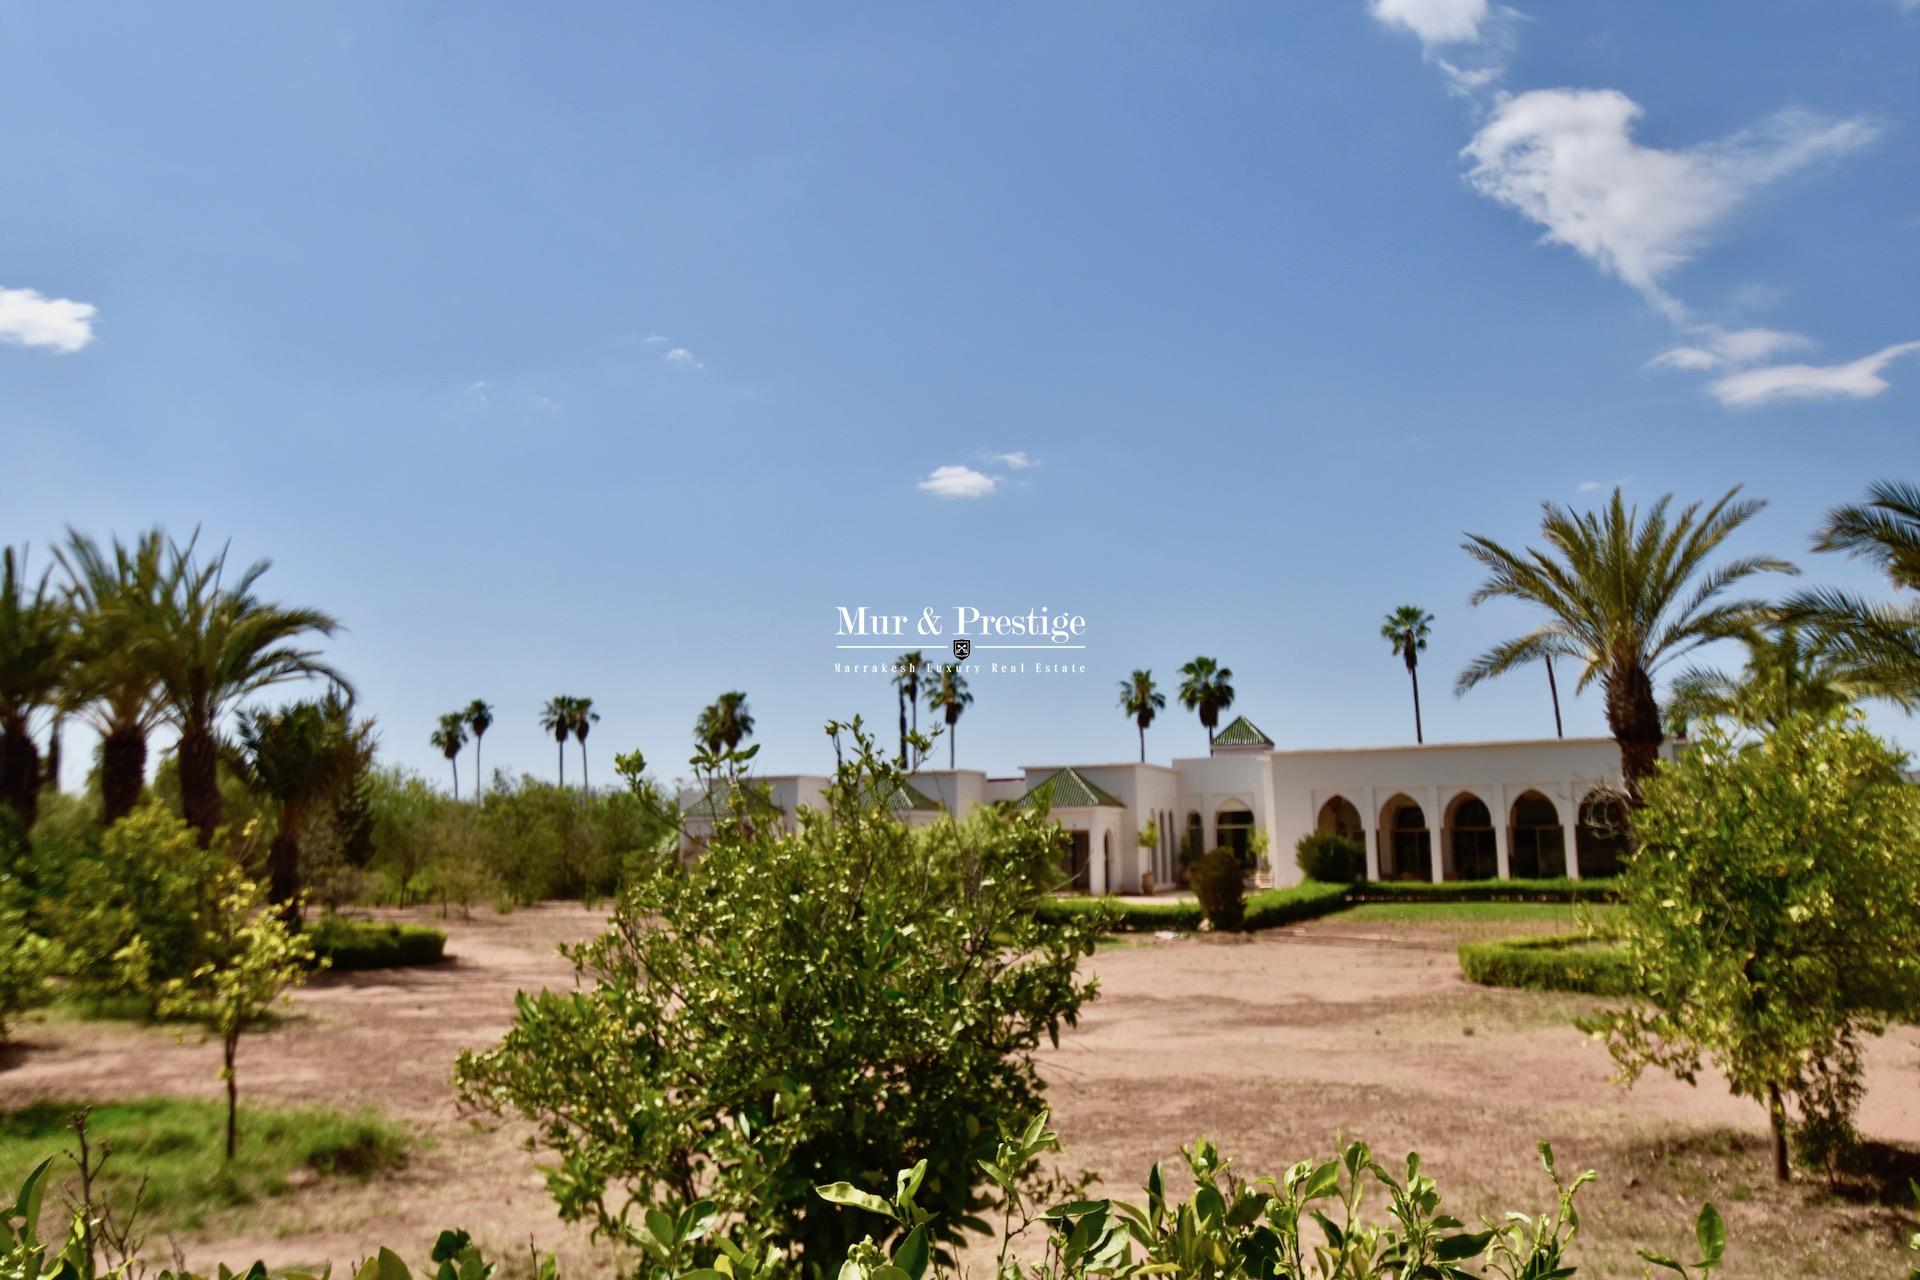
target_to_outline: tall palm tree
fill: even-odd
[[[900,756],[903,766],[911,766],[914,762],[908,759],[909,712],[912,717],[912,731],[917,734],[917,709],[921,686],[921,668],[926,664],[922,651],[910,651],[899,655],[895,662],[896,669],[893,678],[896,688],[899,707],[901,746]]]
[[[0,806],[10,806],[24,830],[32,827],[37,815],[38,794],[43,778],[39,753],[32,737],[32,719],[40,710],[53,708],[64,689],[70,663],[72,623],[69,606],[52,587],[49,572],[30,582],[25,552],[8,547],[0,555]]]
[[[1862,681],[1822,635],[1805,636],[1791,623],[1754,631],[1742,638],[1748,653],[1742,670],[1736,677],[1714,669],[1690,667],[1676,676],[1670,688],[1668,722],[1683,725],[1692,720],[1725,717],[1758,727],[1772,727],[1796,712],[1825,712],[1876,694],[1872,681]],[[1902,703],[1910,707],[1916,699],[1911,694]]]
[[[723,748],[730,751],[737,750],[741,742],[753,733],[754,722],[743,691],[731,691],[722,694],[699,714],[695,728],[695,739],[710,752],[716,754]]]
[[[553,735],[557,745],[559,776],[558,785],[564,789],[564,752],[566,743],[573,727],[573,707],[575,699],[567,695],[560,695],[549,699],[541,711],[539,721],[540,727]]]
[[[1492,599],[1513,599],[1532,605],[1546,615],[1532,631],[1492,647],[1469,664],[1456,681],[1456,694],[1545,656],[1564,657],[1582,664],[1577,689],[1600,681],[1608,724],[1621,752],[1622,772],[1630,801],[1637,804],[1640,783],[1652,773],[1664,735],[1653,679],[1662,666],[1714,640],[1741,636],[1767,620],[1768,608],[1759,600],[1723,598],[1730,587],[1760,572],[1797,573],[1792,564],[1772,556],[1736,557],[1710,568],[1706,564],[1723,543],[1765,506],[1759,500],[1739,499],[1737,486],[1705,510],[1696,502],[1670,518],[1671,495],[1662,496],[1644,515],[1626,505],[1619,488],[1600,512],[1574,513],[1551,503],[1543,504],[1542,534],[1551,549],[1515,552],[1486,537],[1471,534],[1462,547],[1490,573],[1470,599],[1473,606]]]
[[[592,710],[592,699],[588,697],[573,698],[571,730],[579,745],[582,762],[583,791],[589,798],[591,794],[586,747],[586,741],[592,725],[600,720],[600,715]]]
[[[1920,604],[1902,601],[1874,602],[1856,594],[1837,590],[1816,590],[1798,594],[1787,602],[1785,616],[1814,627],[1836,659],[1842,661],[1868,696],[1886,697],[1905,702],[1920,693]],[[1920,590],[1920,485],[1888,481],[1871,485],[1865,502],[1832,509],[1813,546],[1819,552],[1838,552],[1870,562],[1882,571],[1895,589]]]
[[[1394,655],[1402,658],[1411,683],[1416,727],[1416,743],[1424,743],[1417,675],[1418,652],[1426,650],[1433,616],[1417,606],[1408,604],[1400,606],[1386,617],[1380,634],[1389,641]]]
[[[1564,730],[1555,674],[1551,654],[1544,654],[1543,660],[1547,675],[1556,731],[1556,739],[1564,739]]]
[[[238,702],[268,686],[290,680],[314,678],[328,680],[347,698],[353,695],[347,679],[303,643],[309,635],[330,636],[340,627],[334,616],[313,608],[290,607],[260,598],[255,589],[272,562],[260,559],[229,584],[226,580],[226,549],[202,562],[194,552],[197,539],[173,548],[160,606],[140,629],[134,654],[154,675],[167,716],[178,731],[177,752],[183,818],[198,831],[202,847],[210,845],[223,811],[218,782],[218,731],[221,720]]]
[[[1130,678],[1119,682],[1119,707],[1134,719],[1139,733],[1140,761],[1145,762],[1144,734],[1166,702],[1165,695],[1158,691],[1149,668],[1132,671]]]
[[[275,710],[257,709],[242,711],[237,718],[234,757],[239,772],[253,791],[277,805],[277,822],[267,859],[270,901],[281,906],[283,917],[297,925],[300,917],[301,868],[299,844],[311,817],[342,788],[353,781],[372,749],[371,721],[354,722],[351,703],[337,691],[323,701],[298,701]]]
[[[937,682],[928,686],[926,698],[930,711],[943,711],[949,742],[949,769],[955,768],[955,736],[958,721],[967,706],[975,700],[968,688],[966,680],[952,663],[941,666]]]
[[[494,721],[494,709],[482,699],[475,699],[469,703],[463,714],[466,723],[472,733],[475,750],[475,778],[474,793],[477,800],[481,798],[484,790],[484,779],[482,771],[482,739]]]
[[[467,720],[464,712],[454,712],[441,715],[436,728],[430,735],[430,745],[441,752],[449,764],[453,782],[453,794],[455,801],[459,800],[459,775],[457,767],[457,757],[467,741]]]
[[[1232,706],[1234,691],[1230,685],[1232,670],[1219,665],[1214,658],[1201,656],[1192,660],[1179,669],[1183,679],[1178,696],[1184,709],[1197,712],[1201,723],[1206,728],[1211,747],[1220,712]]]
[[[55,552],[67,576],[69,597],[79,620],[71,698],[79,713],[100,736],[101,820],[108,826],[134,809],[144,788],[149,736],[165,718],[157,681],[138,648],[142,632],[167,605],[166,538],[157,527],[140,535],[131,546],[113,538],[109,549],[70,528],[67,544]]]

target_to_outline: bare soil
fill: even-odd
[[[1091,960],[1102,994],[1042,1065],[1070,1167],[1089,1170],[1104,1191],[1132,1196],[1156,1159],[1178,1167],[1178,1148],[1201,1132],[1216,1138],[1245,1173],[1279,1173],[1296,1160],[1333,1151],[1336,1134],[1367,1139],[1388,1164],[1417,1148],[1460,1217],[1547,1206],[1549,1189],[1532,1144],[1550,1139],[1564,1171],[1597,1168],[1601,1182],[1584,1193],[1582,1276],[1641,1276],[1636,1246],[1684,1254],[1700,1202],[1712,1198],[1726,1215],[1732,1244],[1727,1280],[1795,1275],[1902,1276],[1909,1212],[1803,1185],[1777,1190],[1769,1179],[1762,1112],[1708,1077],[1696,1087],[1650,1076],[1629,1091],[1611,1083],[1609,1056],[1569,1024],[1590,1000],[1479,988],[1460,978],[1453,947],[1470,925],[1353,921],[1339,916],[1246,939],[1176,938],[1105,948]],[[435,968],[324,976],[295,997],[293,1017],[242,1045],[242,1101],[376,1107],[416,1128],[423,1145],[404,1171],[365,1183],[321,1181],[227,1219],[221,1234],[179,1242],[189,1261],[348,1266],[380,1242],[422,1258],[439,1228],[462,1225],[501,1254],[557,1253],[573,1275],[605,1273],[609,1260],[580,1229],[557,1222],[523,1125],[460,1112],[449,1079],[456,1053],[494,1042],[511,1021],[515,990],[569,985],[572,972],[553,947],[594,933],[603,917],[573,905],[431,922],[448,930],[450,962]],[[0,1106],[38,1099],[218,1094],[217,1049],[160,1028],[42,1016],[28,1021],[0,1064]],[[1920,1034],[1903,1028],[1872,1045],[1863,1127],[1894,1182],[1920,1149]]]

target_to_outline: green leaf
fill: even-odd
[[[1476,1256],[1485,1250],[1494,1233],[1490,1231],[1475,1233],[1463,1233],[1444,1238],[1435,1247],[1434,1256],[1436,1260],[1446,1262],[1462,1260]]]
[[[847,1182],[842,1181],[814,1187],[815,1193],[830,1203],[862,1209],[887,1217],[893,1217],[892,1207],[881,1197],[859,1190]]]
[[[1330,1194],[1337,1188],[1341,1167],[1339,1160],[1330,1160],[1316,1168],[1300,1191],[1300,1200],[1304,1203]]]
[[[1718,1265],[1725,1252],[1726,1244],[1725,1225],[1716,1207],[1710,1202],[1703,1205],[1696,1223],[1696,1235],[1701,1253],[1701,1264],[1708,1266]]]
[[[931,1251],[926,1224],[920,1224],[911,1230],[893,1254],[891,1262],[911,1280],[922,1280],[930,1264]]]
[[[1675,1272],[1684,1277],[1686,1273],[1685,1267],[1676,1260],[1668,1256],[1654,1254],[1644,1250],[1639,1250],[1639,1255],[1642,1259],[1650,1263]]]

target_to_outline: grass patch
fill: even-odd
[[[1189,899],[1144,902],[1124,901],[1113,897],[1056,896],[1042,899],[1035,912],[1042,921],[1062,922],[1103,913],[1112,932],[1197,931],[1205,917],[1197,901]],[[1288,888],[1261,890],[1245,896],[1245,928],[1250,931],[1278,926],[1339,911],[1345,904],[1348,886],[1309,882]]]
[[[1425,902],[1368,902],[1351,905],[1346,918],[1361,923],[1430,924],[1481,924],[1576,925],[1586,918],[1605,921],[1613,907],[1530,902]]]
[[[1457,952],[1464,976],[1482,985],[1615,996],[1631,995],[1634,985],[1625,952],[1578,934],[1553,934],[1464,943]]]
[[[103,1143],[112,1148],[95,1195],[122,1214],[131,1206],[144,1176],[147,1186],[140,1220],[156,1230],[200,1230],[214,1214],[287,1192],[289,1175],[304,1169],[323,1177],[365,1177],[403,1164],[410,1144],[405,1131],[370,1112],[344,1114],[321,1108],[240,1110],[239,1149],[231,1165],[223,1161],[225,1109],[222,1103],[193,1099],[155,1098],[94,1105],[88,1119],[89,1143],[97,1152]],[[55,1156],[51,1187],[78,1186],[75,1165],[62,1153],[78,1151],[69,1121],[80,1104],[47,1101],[0,1113],[0,1187],[17,1188],[41,1161]],[[48,1195],[47,1213],[65,1215],[59,1196]]]
[[[1602,902],[1617,899],[1617,889],[1611,880],[1595,879],[1572,880],[1561,878],[1430,882],[1426,881],[1364,881],[1351,886],[1351,899],[1356,902]]]
[[[441,930],[421,925],[358,920],[328,914],[305,930],[319,958],[326,959],[333,970],[348,971],[432,964],[443,961],[446,936]]]

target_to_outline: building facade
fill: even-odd
[[[1618,746],[1599,738],[1281,751],[1243,715],[1218,732],[1208,756],[1176,759],[1169,765],[1137,763],[1028,765],[1017,775],[995,777],[973,770],[922,770],[894,806],[909,823],[965,816],[980,804],[1045,804],[1071,837],[1071,873],[1077,887],[1092,893],[1136,893],[1172,887],[1183,881],[1184,854],[1225,846],[1249,858],[1264,839],[1270,877],[1277,886],[1301,880],[1293,849],[1300,838],[1317,830],[1347,831],[1364,843],[1368,878],[1433,880],[1606,875],[1617,871],[1624,842]],[[828,778],[788,775],[762,779],[782,813],[822,804]],[[687,847],[696,850],[711,819],[689,808]]]

